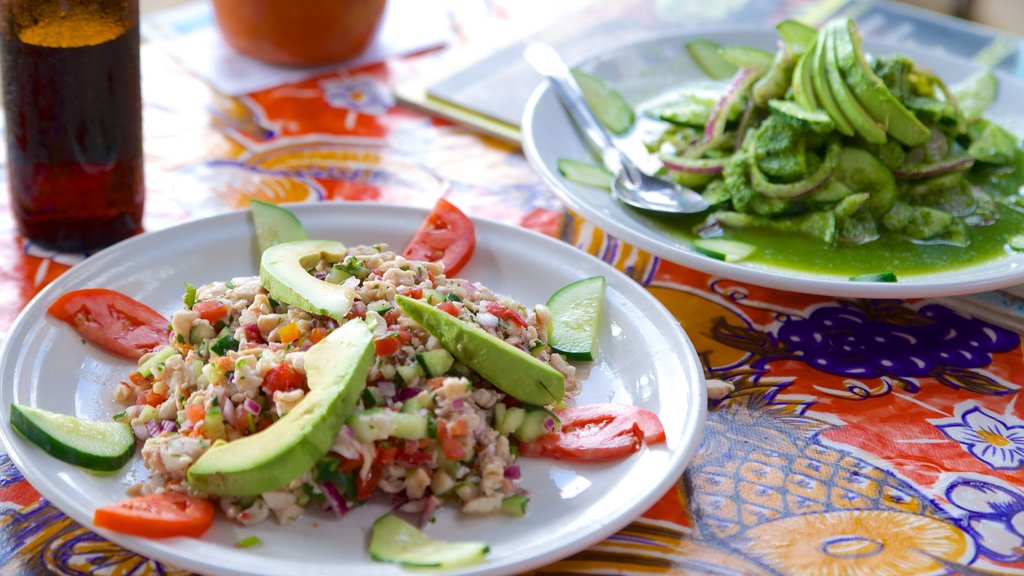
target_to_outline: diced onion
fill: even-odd
[[[250,398],[246,398],[246,399],[242,406],[244,410],[251,414],[255,415],[259,415],[261,412],[261,407],[257,402]]]
[[[514,464],[507,467],[504,472],[504,478],[515,480],[521,478],[521,470],[518,464]]]
[[[481,311],[476,316],[476,322],[483,327],[489,329],[496,328],[499,323],[499,318],[489,312]]]
[[[328,506],[335,514],[339,518],[343,517],[348,511],[348,507],[343,498],[334,485],[330,482],[323,482],[320,487],[325,496]]]
[[[386,398],[391,398],[395,396],[396,392],[396,387],[393,381],[387,380],[383,380],[376,383],[376,387],[382,396]]]

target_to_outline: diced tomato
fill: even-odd
[[[374,342],[375,352],[377,356],[388,356],[397,352],[402,346],[397,334],[389,334],[383,337],[375,339]]]
[[[427,384],[430,388],[434,389],[438,388],[443,385],[444,381],[447,378],[443,376],[439,376],[437,377],[432,377],[427,380]]]
[[[427,450],[430,441],[426,439],[420,440],[408,440],[403,443],[400,450],[396,456],[397,461],[416,466],[424,464],[430,461],[432,457],[431,452]]]
[[[400,315],[400,312],[397,308],[393,308],[384,314],[384,318],[388,326],[391,326],[396,324]]]
[[[619,404],[604,403],[573,407],[557,412],[563,426],[560,432],[544,436],[533,442],[520,443],[520,454],[527,456],[546,456],[561,459],[595,461],[603,461],[620,459],[638,450],[643,443],[656,444],[665,440],[664,429],[656,414],[638,407]]]
[[[440,310],[452,316],[457,318],[459,314],[459,306],[454,302],[449,301],[445,301],[435,306]]]
[[[438,201],[404,251],[403,256],[409,259],[436,262],[443,262],[448,276],[454,276],[469,260],[475,248],[475,231],[471,220],[455,206],[442,198]]]
[[[423,297],[423,291],[421,287],[416,286],[406,289],[402,294],[413,299],[419,299]]]
[[[228,307],[219,301],[213,300],[207,300],[194,303],[192,309],[193,311],[198,313],[201,319],[206,320],[212,325],[216,325],[217,322],[226,318],[228,314]]]
[[[136,404],[141,405],[148,405],[154,407],[160,406],[166,399],[166,397],[151,390],[146,390],[139,393]]]
[[[393,445],[386,445],[377,447],[377,456],[376,460],[383,465],[389,465],[395,463],[398,451],[398,447]]]
[[[149,381],[152,380],[152,377],[147,378],[138,372],[132,372],[129,376],[131,383],[137,387],[141,387]]]
[[[356,473],[357,495],[358,500],[366,500],[372,497],[382,477],[382,467],[379,462],[375,462],[371,465],[369,473],[365,479],[360,473]]]
[[[83,338],[115,354],[131,359],[135,359],[167,343],[168,321],[161,315],[147,306],[119,292],[105,289],[83,289],[66,293],[53,302],[48,309],[50,315],[73,326]]]
[[[310,341],[315,344],[319,342],[325,338],[328,334],[327,330],[322,327],[316,327],[311,330],[310,335]]]
[[[342,473],[348,473],[357,470],[362,466],[362,459],[350,459],[337,455],[339,462],[339,466],[338,471]]]
[[[199,537],[212,525],[214,514],[214,505],[209,500],[177,492],[166,492],[157,494],[133,498],[116,504],[99,508],[94,512],[94,524],[98,527],[123,533],[152,538],[183,536]]]
[[[486,311],[500,319],[510,321],[524,328],[528,327],[526,321],[516,312],[496,302],[488,301],[483,304],[483,307]]]
[[[185,406],[186,416],[193,425],[204,419],[205,415],[205,409],[202,404],[194,403]]]
[[[270,369],[264,377],[262,387],[267,393],[271,395],[276,391],[287,391],[304,387],[305,383],[305,377],[289,364],[283,363]]]
[[[437,438],[438,442],[441,447],[446,459],[453,461],[458,461],[465,457],[467,453],[465,448],[457,437],[449,431],[446,421],[441,420],[436,421],[437,429]]]
[[[409,343],[413,339],[413,335],[410,331],[403,327],[400,327],[397,332],[399,341],[404,344],[405,343]]]

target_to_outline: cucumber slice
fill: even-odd
[[[171,346],[167,346],[152,355],[139,367],[138,371],[142,376],[147,377],[152,376],[152,369],[159,364],[167,360],[177,352],[175,348]]]
[[[742,46],[728,46],[720,49],[719,54],[723,59],[739,68],[753,71],[756,73],[763,73],[769,69],[774,58],[773,53],[757,48]]]
[[[697,238],[692,243],[694,249],[703,254],[712,258],[728,262],[740,261],[750,256],[757,248],[753,245],[738,241],[719,238]]]
[[[605,128],[614,134],[624,134],[633,126],[635,119],[635,112],[633,108],[618,91],[612,88],[601,79],[583,71],[574,69],[572,73],[580,87],[587,102],[597,118]]]
[[[557,415],[546,409],[534,406],[527,406],[524,411],[523,421],[515,431],[516,438],[523,442],[530,442],[546,434],[559,432],[561,428],[561,422]]]
[[[720,53],[721,45],[706,39],[696,39],[686,43],[686,48],[693,60],[703,72],[713,79],[722,80],[730,77],[737,72],[737,66],[724,59]]]
[[[501,506],[501,510],[506,514],[514,516],[523,516],[526,512],[526,508],[529,499],[525,496],[521,495],[513,495],[502,498]]]
[[[308,236],[302,225],[294,214],[290,211],[277,205],[254,199],[250,199],[250,208],[256,233],[258,246],[260,254],[268,247],[280,243],[292,241],[307,240]]]
[[[506,436],[512,434],[522,426],[526,412],[521,406],[507,407],[503,404],[497,404],[495,407],[495,429],[501,434]]]
[[[557,167],[561,175],[567,179],[576,183],[589,187],[610,190],[615,176],[609,171],[602,167],[592,164],[570,159],[559,159],[557,162]]]
[[[469,541],[447,542],[431,538],[412,525],[393,514],[389,513],[378,519],[372,527],[369,549],[370,557],[376,561],[397,563],[403,566],[416,567],[447,568],[471,565],[481,562],[489,550],[489,546],[485,542]]]
[[[59,414],[36,408],[10,404],[10,420],[13,428],[55,458],[90,470],[107,471],[118,470],[132,458],[137,441],[129,424],[118,422],[85,421],[72,416]]]
[[[795,20],[789,19],[780,22],[776,26],[777,32],[791,54],[800,54],[806,51],[817,37],[817,32],[814,28]]]
[[[603,276],[594,276],[574,282],[563,287],[553,294],[546,304],[551,313],[552,330],[549,340],[549,346],[569,358],[593,361],[603,304],[606,281]]]
[[[892,272],[884,272],[880,273],[877,273],[858,275],[850,277],[850,281],[861,282],[897,282],[898,280],[896,274]]]
[[[801,105],[793,101],[775,99],[768,102],[769,109],[774,113],[797,127],[821,133],[826,133],[834,130],[835,124],[825,111],[819,108],[808,110]]]
[[[446,350],[442,349],[438,349],[416,354],[416,360],[423,369],[427,377],[435,377],[442,376],[450,370],[454,362],[454,357]]]
[[[990,70],[981,70],[951,88],[966,121],[970,123],[982,117],[986,109],[995,101],[998,91],[998,80]]]

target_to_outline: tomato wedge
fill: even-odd
[[[642,444],[654,444],[665,441],[664,429],[656,414],[638,407],[620,404],[602,403],[568,408],[557,413],[562,423],[561,432],[546,435],[532,442],[520,443],[520,453],[526,456],[545,456],[560,459],[587,461],[606,461],[620,459],[638,450]]]
[[[404,251],[403,256],[409,259],[435,262],[440,261],[444,264],[447,276],[453,276],[468,262],[475,248],[475,231],[471,220],[455,206],[441,197],[437,202]]]
[[[180,536],[200,537],[211,525],[214,517],[214,504],[206,499],[175,492],[167,492],[153,495],[133,498],[116,504],[99,508],[94,513],[94,523],[97,527],[104,528],[123,533],[152,538],[160,538]]]
[[[115,291],[106,289],[82,289],[65,293],[50,305],[48,312],[56,318],[72,325],[83,338],[115,354],[132,359],[137,359],[144,354],[167,343],[168,321],[159,313],[130,297]]]

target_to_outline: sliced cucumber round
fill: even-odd
[[[431,568],[449,568],[469,565],[481,562],[489,550],[488,544],[477,541],[467,541],[449,542],[433,539],[412,525],[393,514],[389,513],[378,519],[372,527],[369,549],[370,557],[376,561],[397,563],[403,566]]]
[[[635,112],[633,108],[620,93],[607,84],[600,78],[574,68],[572,73],[580,87],[587,102],[597,118],[608,131],[618,135],[623,134],[631,128],[635,121]]]
[[[260,254],[270,246],[284,242],[305,240],[309,238],[302,225],[292,212],[275,204],[252,199],[250,199],[250,209],[253,220]]]
[[[606,281],[603,276],[594,276],[574,282],[563,287],[553,294],[547,302],[552,318],[552,330],[548,344],[555,350],[572,359],[593,360],[602,311]]]
[[[100,471],[111,471],[119,469],[133,457],[136,441],[132,429],[125,423],[113,422],[89,421],[36,408],[10,404],[10,418],[13,428],[55,458],[88,469]]]
[[[873,273],[854,276],[850,277],[850,281],[859,282],[897,282],[898,280],[896,274],[892,272],[884,272],[880,273]]]
[[[694,249],[703,254],[712,258],[728,262],[733,262],[742,260],[750,256],[757,249],[754,245],[738,241],[719,238],[699,238],[692,242]]]
[[[586,186],[599,189],[610,190],[615,176],[614,174],[602,167],[593,164],[570,159],[559,159],[557,162],[557,167],[561,175],[572,182]]]

